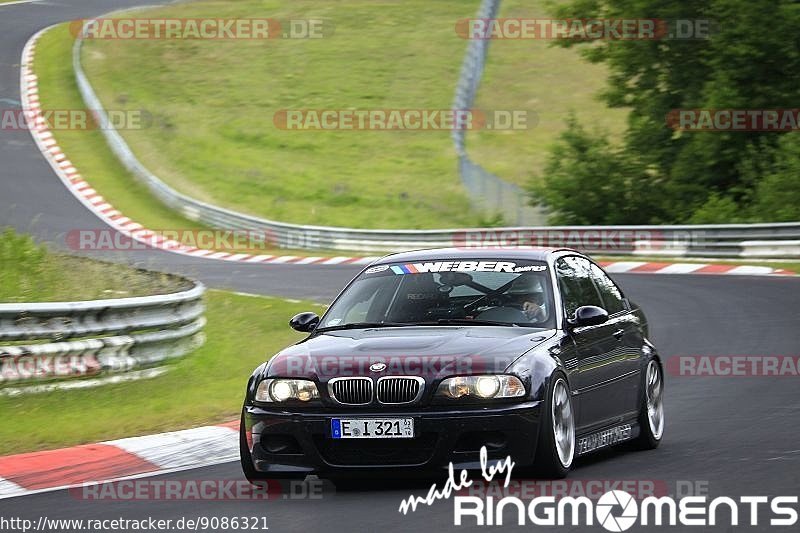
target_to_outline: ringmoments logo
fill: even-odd
[[[567,496],[558,498],[553,495],[543,495],[524,500],[517,496],[468,495],[470,490],[477,482],[493,483],[496,476],[503,481],[502,489],[509,489],[515,464],[510,455],[502,460],[489,460],[485,445],[480,451],[479,458],[481,473],[479,480],[472,479],[465,468],[456,474],[452,461],[448,467],[448,478],[441,488],[436,484],[431,485],[426,497],[410,495],[401,502],[398,511],[404,515],[416,511],[419,506],[432,506],[438,501],[453,498],[454,525],[485,526],[519,525],[552,526],[600,525],[608,531],[617,532],[627,531],[637,524],[663,526],[696,526],[703,527],[728,524],[735,527],[746,521],[751,525],[794,526],[798,521],[798,496],[742,496],[737,499],[724,496],[710,498],[705,495],[691,495],[678,498],[655,495],[645,497],[639,501],[629,491],[617,489],[607,490],[594,501],[586,496]]]
[[[627,530],[635,524],[638,517],[638,510],[635,499],[628,492],[617,490],[605,493],[597,502],[596,511],[598,522],[606,529],[610,531],[618,532]],[[618,508],[622,509],[621,514],[615,516],[613,511]]]
[[[534,498],[527,503],[516,497],[506,497],[496,500],[491,497],[455,496],[454,501],[454,525],[494,526],[511,524],[547,526],[582,525],[600,525],[608,531],[617,532],[627,531],[635,525],[676,526],[689,526],[704,527],[722,525],[738,526],[745,523],[745,516],[749,514],[748,525],[793,526],[798,522],[798,496],[769,497],[765,496],[742,496],[737,499],[722,496],[711,499],[705,496],[689,496],[677,500],[671,497],[648,497],[639,502],[628,492],[621,490],[612,490],[605,493],[595,502],[586,497],[566,497],[557,499],[551,495]]]

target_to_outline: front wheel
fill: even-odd
[[[648,362],[644,377],[644,384],[639,416],[640,434],[634,443],[637,448],[645,450],[657,448],[662,440],[665,424],[663,398],[663,372],[660,364],[656,359],[652,359]]]
[[[574,460],[575,450],[575,417],[571,401],[571,392],[565,377],[558,373],[553,376],[547,392],[540,423],[539,437],[535,462],[535,468],[538,473],[546,477],[556,479],[565,478]]]
[[[257,471],[254,466],[251,454],[247,443],[245,422],[243,410],[240,422],[239,440],[240,448],[240,459],[242,470],[246,479],[252,484],[257,485],[266,480],[266,476],[262,473]]]
[[[244,413],[243,408],[240,424],[239,438],[240,450],[240,461],[242,470],[246,479],[252,484],[260,487],[264,486],[267,481],[277,481],[281,482],[299,480],[304,480],[306,476],[304,473],[280,472],[267,473],[256,471],[251,454],[247,443]]]

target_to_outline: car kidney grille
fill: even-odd
[[[378,380],[377,387],[377,397],[379,402],[385,404],[401,404],[414,402],[421,394],[424,381],[422,378],[410,377],[383,377]]]
[[[342,404],[353,405],[361,405],[371,403],[373,392],[372,380],[369,378],[339,378],[331,381],[329,385],[329,393],[334,400]]]

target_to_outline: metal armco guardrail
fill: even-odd
[[[489,246],[509,246],[517,244],[573,247],[589,253],[655,255],[679,257],[747,257],[751,258],[800,257],[796,241],[800,239],[800,223],[649,226],[572,226],[556,227],[544,226],[485,229],[399,230],[375,230],[289,224],[247,215],[199,201],[177,192],[143,166],[121,136],[112,126],[81,65],[80,59],[82,40],[77,38],[73,50],[73,65],[79,89],[88,108],[95,110],[102,131],[111,149],[127,170],[148,187],[160,201],[191,219],[213,228],[255,230],[270,236],[275,245],[285,248],[363,252],[371,254],[428,247],[473,246],[480,242]],[[470,40],[453,106],[458,109],[467,109],[471,107],[479,83],[489,40]],[[465,185],[477,195],[485,194],[487,189],[510,184],[483,179],[489,174],[467,156],[463,131],[454,131],[453,136]],[[478,18],[490,18],[498,12],[499,0],[484,0],[478,14]],[[518,209],[517,218],[527,218],[523,211],[530,208],[518,203],[523,194],[519,189],[499,194],[504,197],[516,196],[518,200],[506,209]]]
[[[67,379],[125,372],[154,366],[172,358],[180,357],[204,343],[202,329],[205,324],[203,296],[205,290],[203,284],[195,283],[190,289],[170,294],[131,298],[51,303],[0,303],[0,392],[5,385]]]

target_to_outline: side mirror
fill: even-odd
[[[295,330],[301,332],[310,332],[318,325],[320,318],[316,313],[310,312],[303,312],[292,317],[289,322],[290,327]]]
[[[606,310],[600,307],[594,306],[580,306],[575,312],[574,316],[568,320],[569,325],[573,327],[577,327],[592,326],[602,324],[608,321],[609,316]]]

